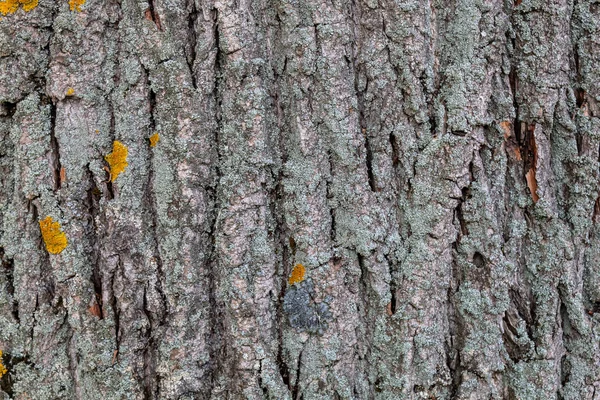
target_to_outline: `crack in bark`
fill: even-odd
[[[111,275],[110,283],[111,291],[111,307],[113,311],[115,328],[115,353],[114,357],[115,362],[118,362],[118,356],[120,348],[120,310],[118,306],[118,300],[115,294],[115,276],[119,268],[122,268],[121,261],[118,254],[116,255],[117,259],[116,267]]]
[[[302,358],[303,350],[301,350],[298,356],[298,360],[296,370],[296,382],[295,380],[294,386],[292,390],[292,399],[294,400],[298,400],[302,399],[302,395],[299,397],[299,392],[300,386],[299,388],[302,362]]]
[[[159,15],[155,8],[154,0],[148,0],[148,10],[147,8],[144,14],[146,19],[151,21],[154,22],[159,31],[162,31],[162,27]]]
[[[215,234],[218,217],[216,210],[218,209],[217,198],[222,173],[219,167],[221,156],[219,147],[220,145],[220,130],[222,129],[221,114],[221,109],[222,101],[220,91],[220,82],[221,78],[216,72],[213,91],[213,97],[215,104],[215,112],[216,124],[214,132],[214,145],[216,150],[215,177],[215,183],[207,189],[215,211],[209,214],[210,228],[208,233],[210,241],[210,252],[207,258],[208,276],[208,285],[210,332],[207,340],[210,358],[213,362],[210,365],[210,369],[208,373],[210,376],[210,392],[212,392],[216,384],[215,373],[218,369],[220,364],[224,361],[219,355],[223,355],[227,351],[222,342],[223,320],[220,314],[216,294],[216,255],[217,251]],[[214,7],[213,12],[214,46],[216,54],[214,67],[215,71],[221,71],[222,55],[219,38],[218,10]]]
[[[101,193],[95,183],[93,174],[88,163],[86,166],[86,172],[89,183],[86,202],[91,228],[87,233],[91,238],[92,247],[91,258],[92,270],[91,279],[94,289],[95,299],[97,307],[98,316],[100,320],[104,319],[104,309],[102,287],[102,277],[100,265],[100,259],[101,257],[98,246],[98,238],[97,234],[98,228],[96,222],[96,218],[99,213],[99,205]]]
[[[68,359],[68,370],[70,374],[73,381],[73,385],[75,393],[75,399],[80,400],[82,399],[82,396],[80,383],[80,379],[78,371],[79,358],[77,354],[77,346],[73,342],[75,341],[74,336],[74,331],[70,325],[68,321],[68,310],[61,304],[65,312],[65,315],[62,323],[59,329],[67,324],[68,336],[66,343],[66,347]]]
[[[191,6],[191,10],[188,16],[188,39],[190,46],[190,53],[188,57],[186,57],[187,62],[190,72],[193,87],[197,90],[197,80],[194,68],[195,63],[197,55],[196,52],[197,38],[196,27],[198,16],[198,12],[196,7],[195,0],[190,0]]]
[[[114,106],[110,100],[108,101],[110,117],[109,130],[109,134],[112,143],[116,138],[116,124],[115,117]],[[106,160],[104,160],[105,164],[105,169],[107,173],[106,186],[106,196],[107,200],[111,200],[115,197],[113,184],[111,180],[110,172],[110,168]]]
[[[333,181],[333,163],[331,151],[329,148],[327,151],[327,160],[328,158],[330,176],[326,178],[326,196],[327,200],[333,199],[335,196],[332,189]],[[336,211],[335,207],[329,206],[330,217],[331,219],[330,235],[330,239],[333,245],[335,245],[336,237]]]
[[[145,285],[143,295],[143,305],[142,310],[148,322],[148,327],[145,333],[145,337],[147,340],[143,350],[143,374],[142,385],[145,400],[150,400],[158,398],[158,379],[156,368],[156,361],[157,347],[154,339],[153,328],[154,324],[152,314],[148,307],[147,294],[147,285]]]
[[[6,292],[10,295],[12,302],[11,313],[14,319],[18,323],[20,323],[19,312],[19,305],[18,301],[15,296],[14,273],[14,260],[11,258],[5,257],[5,253],[4,248],[0,246],[0,264],[6,277]]]
[[[52,102],[49,104],[50,108],[50,158],[51,168],[53,173],[54,183],[54,190],[56,191],[61,188],[62,181],[61,176],[62,172],[62,168],[60,160],[60,150],[58,141],[55,134],[56,120],[56,105]]]

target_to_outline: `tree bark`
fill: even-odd
[[[0,360],[0,398],[33,399],[600,399],[600,200],[599,196],[600,100],[600,4],[592,0],[349,0],[105,0],[5,0],[0,10],[0,94]],[[66,247],[56,238],[65,233]]]

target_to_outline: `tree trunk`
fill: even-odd
[[[593,0],[430,0],[141,0],[0,0],[0,171],[0,398],[28,399],[600,399],[600,211],[599,188],[600,106],[600,4]]]

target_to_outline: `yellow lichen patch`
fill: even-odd
[[[150,145],[151,147],[155,147],[158,142],[160,138],[158,133],[155,133],[149,137]]]
[[[3,365],[2,360],[3,351],[1,349],[0,352],[0,378],[7,373],[7,370],[5,366]]]
[[[296,264],[292,271],[288,280],[288,283],[291,285],[302,282],[305,278],[306,269],[305,268],[302,264]]]
[[[81,7],[85,2],[85,0],[69,0],[69,6],[71,11],[76,11],[81,12]]]
[[[23,7],[23,10],[27,12],[28,12],[35,8],[38,4],[38,0],[19,0]]]
[[[54,222],[50,216],[47,216],[44,220],[39,221],[40,228],[44,242],[49,253],[54,254],[58,254],[63,251],[66,247],[68,242],[67,241],[66,234],[62,231],[58,222]]]
[[[16,12],[19,6],[19,1],[17,0],[6,0],[4,1],[0,1],[0,12],[4,15],[12,14]]]
[[[70,87],[69,87],[66,92],[66,96],[72,96],[76,93],[75,92],[74,88]]]
[[[21,4],[24,11],[28,12],[35,8],[38,4],[38,0],[0,0],[0,13],[4,15],[12,14],[16,12]]]
[[[118,141],[113,141],[113,151],[104,158],[109,163],[110,169],[111,181],[114,182],[120,173],[122,173],[128,165],[127,160],[128,153],[128,149],[125,145]]]

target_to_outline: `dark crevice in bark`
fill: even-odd
[[[450,399],[456,399],[458,394],[459,389],[462,383],[463,379],[462,377],[464,368],[461,366],[460,351],[456,348],[454,349],[455,355],[452,359],[451,354],[453,350],[447,349],[446,360],[452,379],[450,387],[451,394]]]
[[[196,27],[198,16],[198,12],[195,4],[195,0],[190,0],[191,5],[191,9],[188,15],[188,39],[190,47],[190,54],[186,57],[188,66],[190,71],[191,78],[194,89],[197,89],[197,80],[195,71],[194,67],[197,55],[196,52],[197,38]]]
[[[328,200],[333,199],[334,195],[332,186],[333,184],[333,178],[334,174],[333,169],[333,162],[332,157],[331,150],[328,150],[327,153],[328,157],[329,167],[330,176],[326,180],[326,196]],[[335,244],[336,236],[336,211],[335,207],[329,207],[331,221],[330,236],[331,244]]]
[[[16,108],[18,103],[14,102],[9,102],[5,101],[0,103],[0,116],[8,118],[12,118],[16,110]]]
[[[295,252],[295,241],[291,236],[286,240],[287,229],[283,217],[283,210],[280,210],[281,204],[277,202],[277,206],[273,212],[278,229],[275,230],[277,236],[277,241],[283,250],[281,266],[279,274],[280,277],[279,292],[276,298],[272,298],[276,305],[275,325],[277,330],[277,357],[276,361],[280,375],[284,384],[291,390],[289,375],[289,368],[283,357],[283,331],[285,323],[285,317],[283,307],[283,302],[286,286],[288,271],[294,260]],[[273,202],[282,197],[283,193],[282,176],[284,172],[280,168],[278,180],[272,199]]]
[[[378,189],[377,188],[372,166],[373,160],[372,148],[367,127],[367,122],[365,116],[365,106],[364,93],[359,86],[359,77],[360,71],[358,70],[355,62],[357,50],[356,48],[357,40],[356,32],[353,32],[354,34],[352,59],[347,62],[351,66],[354,79],[354,89],[357,101],[358,113],[358,119],[360,132],[363,137],[366,154],[365,155],[366,168],[370,190],[374,192]],[[353,23],[356,17],[356,5],[352,1],[350,5]],[[353,26],[357,26],[354,23]]]
[[[514,38],[507,37],[507,41],[510,40],[511,46],[510,51],[508,52],[511,56],[511,64],[508,78],[512,96],[513,107],[515,115],[512,126],[514,131],[517,146],[521,141],[521,129],[519,113],[519,105],[517,99],[518,83],[517,72],[514,58],[516,50],[516,39]],[[508,37],[508,31],[507,34]]]
[[[98,230],[96,219],[99,213],[99,205],[101,193],[95,183],[93,174],[88,163],[86,166],[86,173],[88,178],[89,184],[87,191],[87,195],[86,204],[88,209],[89,221],[89,229],[87,232],[92,247],[90,257],[92,268],[91,280],[94,288],[96,307],[92,309],[92,313],[94,313],[102,320],[104,317],[104,309],[102,287],[102,276],[100,268],[100,263],[101,255],[99,251],[97,234]]]
[[[366,164],[368,179],[369,186],[372,192],[378,191],[377,188],[372,166],[373,160],[373,156],[369,138],[365,127],[362,130],[365,142],[366,156]]]
[[[264,400],[269,398],[269,394],[268,389],[264,384],[262,378],[262,374],[263,360],[259,360],[259,368],[257,376],[258,382],[258,384],[262,391]]]
[[[165,280],[164,271],[159,242],[158,219],[157,209],[158,205],[154,188],[155,173],[152,167],[152,162],[154,158],[154,154],[151,150],[150,155],[150,161],[147,170],[149,170],[148,179],[146,186],[146,194],[145,198],[147,203],[146,207],[149,209],[151,216],[151,230],[154,241],[154,255],[156,262],[156,272],[157,278],[156,289],[160,296],[163,308],[158,324],[160,326],[165,325],[169,309],[168,305],[168,301],[163,289],[163,284]],[[156,102],[156,94],[151,87],[149,70],[145,69],[146,79],[146,84],[148,85],[149,119],[151,133],[156,130],[156,121],[155,116]]]
[[[68,332],[68,337],[66,343],[65,342],[68,361],[68,368],[73,384],[75,395],[76,400],[82,400],[80,381],[80,377],[78,371],[79,357],[77,353],[77,347],[74,331],[70,325],[68,321],[68,311],[61,303],[61,305],[64,310],[64,318],[62,323],[59,329],[66,325],[66,328]]]
[[[389,139],[392,151],[392,164],[395,169],[398,166],[400,158],[399,148],[398,144],[397,139],[394,133],[390,133]]]
[[[19,311],[19,306],[18,301],[15,297],[14,272],[14,260],[5,256],[4,248],[0,246],[0,264],[2,267],[2,271],[6,278],[6,293],[8,293],[12,299],[11,313],[16,322],[20,324]]]
[[[390,293],[391,297],[388,314],[392,315],[396,314],[398,302],[397,295],[398,285],[397,281],[396,274],[397,269],[392,261],[387,254],[384,256],[387,263],[390,276]]]
[[[148,9],[146,9],[145,14],[145,18],[155,23],[156,27],[161,31],[162,31],[162,27],[159,15],[155,7],[155,0],[148,0]]]
[[[577,109],[582,109],[585,105],[586,94],[585,90],[581,87],[581,83],[580,64],[579,55],[577,50],[576,45],[573,45],[573,54],[574,72],[575,76],[572,85],[575,98],[576,104]],[[583,134],[578,128],[575,132],[576,143],[577,147],[578,154],[580,157],[583,153],[584,132]],[[571,116],[572,119],[576,119],[574,114],[578,111],[574,109],[574,112]]]
[[[54,191],[61,189],[61,170],[62,168],[60,160],[60,150],[58,141],[55,135],[56,115],[56,105],[50,102],[50,152],[51,150],[50,157],[51,166],[54,180]]]
[[[454,219],[455,224],[458,223],[460,229],[458,235],[456,239],[457,244],[459,244],[463,236],[469,236],[469,231],[466,222],[463,215],[463,205],[466,200],[470,197],[470,190],[468,186],[462,188],[461,191],[462,195],[460,199],[458,199],[458,204],[455,209],[454,214]]]
[[[446,293],[446,315],[448,326],[448,337],[445,343],[446,363],[452,379],[450,386],[450,390],[452,394],[450,398],[454,399],[457,395],[462,381],[463,368],[461,364],[460,354],[460,350],[464,345],[463,337],[464,323],[460,314],[460,310],[457,306],[456,294],[463,280],[463,273],[458,261],[460,240],[463,235],[468,235],[468,230],[466,233],[462,233],[463,229],[466,231],[466,223],[463,219],[462,214],[462,205],[467,200],[466,186],[463,190],[463,195],[456,208],[454,214],[455,220],[453,221],[454,225],[460,225],[460,230],[457,234],[455,240],[451,245],[451,272],[450,281]]]
[[[111,101],[108,102],[110,115],[109,131],[111,142],[113,142],[116,138],[116,129],[115,112],[114,107]],[[107,200],[113,200],[115,195],[114,193],[114,189],[111,178],[110,173],[110,169],[107,162],[105,160],[105,170],[107,171],[106,190],[105,192]]]
[[[148,181],[146,185],[146,204],[151,216],[151,231],[154,243],[154,258],[156,262],[156,284],[155,288],[159,295],[161,300],[162,308],[156,313],[158,314],[155,318],[148,307],[147,296],[147,286],[144,286],[143,307],[143,311],[148,321],[149,327],[146,333],[147,342],[144,348],[143,355],[143,361],[144,365],[142,385],[144,389],[144,399],[151,399],[160,398],[160,376],[156,370],[158,348],[159,344],[155,338],[154,328],[164,326],[168,320],[168,301],[163,289],[163,283],[165,280],[162,258],[160,252],[158,227],[157,204],[156,196],[153,189],[154,177],[154,170],[149,166]],[[150,152],[151,160],[154,154]]]
[[[592,218],[592,220],[595,224],[600,223],[600,197],[598,197],[595,202],[594,207]]]
[[[357,303],[358,311],[363,314],[362,317],[366,319],[366,313],[367,307],[366,303],[368,298],[367,293],[368,286],[367,283],[367,276],[368,272],[367,268],[365,264],[365,260],[364,256],[357,252],[357,260],[359,265],[360,273],[359,280],[360,284],[359,291],[359,295],[360,301]]]
[[[300,385],[300,379],[302,363],[302,357],[303,351],[300,351],[296,368],[296,379],[294,385],[292,389],[292,400],[298,400],[302,398],[302,396],[298,397],[299,395]]]
[[[118,362],[118,358],[120,347],[120,310],[118,306],[118,300],[115,294],[115,280],[117,272],[122,267],[120,257],[116,254],[117,260],[116,269],[112,272],[110,284],[111,290],[111,306],[113,313],[114,317],[115,339],[115,354],[113,358]]]
[[[295,259],[296,243],[284,218],[283,204],[280,200],[284,198],[285,194],[283,181],[284,177],[284,167],[288,160],[288,154],[285,142],[284,114],[281,93],[282,77],[275,66],[273,69],[274,83],[271,87],[272,92],[271,96],[276,117],[276,124],[279,135],[279,147],[281,162],[276,178],[276,184],[270,200],[274,206],[272,212],[275,219],[276,226],[274,230],[276,236],[275,240],[282,250],[280,267],[274,280],[274,287],[278,288],[277,297],[272,299],[276,306],[275,325],[277,332],[277,343],[276,364],[283,383],[291,392],[290,369],[284,357],[283,333],[286,322],[285,314],[283,308],[283,301],[287,283],[287,279]],[[281,32],[281,20],[278,12],[276,13],[277,27],[277,32]],[[285,73],[288,57],[284,57],[283,67],[281,74]]]
[[[156,360],[157,348],[154,337],[154,332],[153,327],[154,323],[154,319],[151,312],[148,307],[147,294],[147,287],[145,284],[143,295],[143,305],[142,310],[147,320],[148,326],[144,333],[146,341],[143,351],[143,374],[142,385],[145,400],[152,400],[158,397],[158,382],[156,368]]]
[[[216,296],[217,284],[216,279],[217,263],[216,256],[217,252],[215,235],[217,227],[219,205],[217,201],[220,182],[222,174],[219,166],[221,160],[220,147],[220,132],[222,128],[221,115],[222,98],[220,84],[221,80],[222,60],[223,55],[220,48],[219,36],[218,9],[213,9],[213,30],[215,50],[215,79],[213,91],[213,98],[215,106],[215,113],[216,123],[213,144],[217,158],[214,163],[215,181],[207,190],[213,205],[212,211],[209,215],[209,222],[210,228],[208,233],[210,240],[210,252],[207,258],[208,278],[209,316],[211,329],[207,340],[211,362],[210,371],[210,392],[212,392],[216,384],[216,373],[225,361],[226,348],[222,342],[222,333],[224,329],[224,322]]]
[[[536,202],[540,199],[537,193],[537,180],[536,176],[537,170],[537,161],[538,157],[537,152],[537,146],[534,132],[536,125],[534,124],[527,125],[523,123],[521,124],[526,127],[525,132],[523,132],[523,127],[521,127],[522,141],[520,144],[520,152],[523,162],[523,166],[524,178],[530,191],[533,201]]]
[[[149,186],[150,196],[152,203],[151,209],[152,223],[152,232],[154,239],[155,248],[154,251],[156,263],[156,270],[157,278],[156,289],[160,296],[163,308],[159,322],[159,326],[165,325],[167,320],[169,310],[168,301],[163,289],[163,284],[165,281],[165,276],[162,258],[160,252],[158,226],[158,221],[156,208],[157,204],[154,191]],[[149,176],[149,181],[153,182],[154,171],[151,169]]]
[[[146,84],[148,88],[148,96],[149,112],[148,112],[151,134],[156,130],[156,126],[155,115],[154,116],[156,105],[156,94],[152,88],[150,77],[150,71],[146,68],[144,68],[145,74]]]
[[[288,388],[288,389],[292,390],[291,382],[289,378],[289,368],[287,364],[283,358],[283,324],[284,326],[283,317],[283,313],[282,306],[278,306],[278,331],[279,335],[278,336],[277,363],[279,372],[283,382]]]
[[[36,314],[39,309],[39,296],[36,292],[34,309],[32,313],[32,324],[30,329],[29,336],[31,348],[33,351],[34,341],[35,328],[37,324]]]

